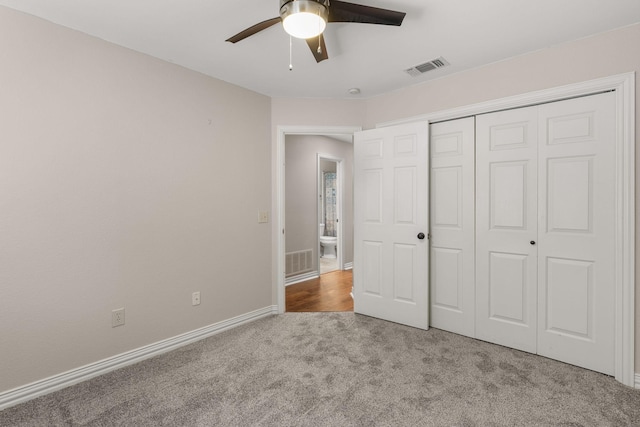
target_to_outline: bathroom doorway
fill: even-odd
[[[320,275],[339,270],[343,270],[343,256],[341,219],[342,215],[342,164],[344,160],[318,154],[317,169],[318,173],[317,180],[318,220],[319,228],[318,266]]]

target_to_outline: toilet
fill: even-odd
[[[320,224],[319,234],[320,246],[323,248],[322,255],[323,258],[336,258],[336,253],[337,237],[327,236],[324,235],[325,224]]]

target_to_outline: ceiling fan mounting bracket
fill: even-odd
[[[292,13],[300,12],[304,11],[305,12],[316,13],[319,11],[324,10],[328,16],[329,0],[280,0],[280,16],[284,19],[285,12]],[[293,8],[298,10],[295,11],[288,11]]]

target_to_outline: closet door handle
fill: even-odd
[[[423,240],[425,238],[425,234],[421,232],[417,235],[417,237],[418,239]]]
[[[530,243],[531,245],[535,245],[537,243],[535,241],[531,240]]]

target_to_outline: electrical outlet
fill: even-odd
[[[125,324],[125,310],[124,308],[120,308],[112,311],[112,327],[114,327],[121,326]]]
[[[260,210],[259,212],[258,219],[258,223],[268,223],[269,221],[269,212]]]
[[[199,291],[197,292],[193,292],[192,295],[192,304],[193,306],[200,305],[201,300],[200,299],[200,293]]]

